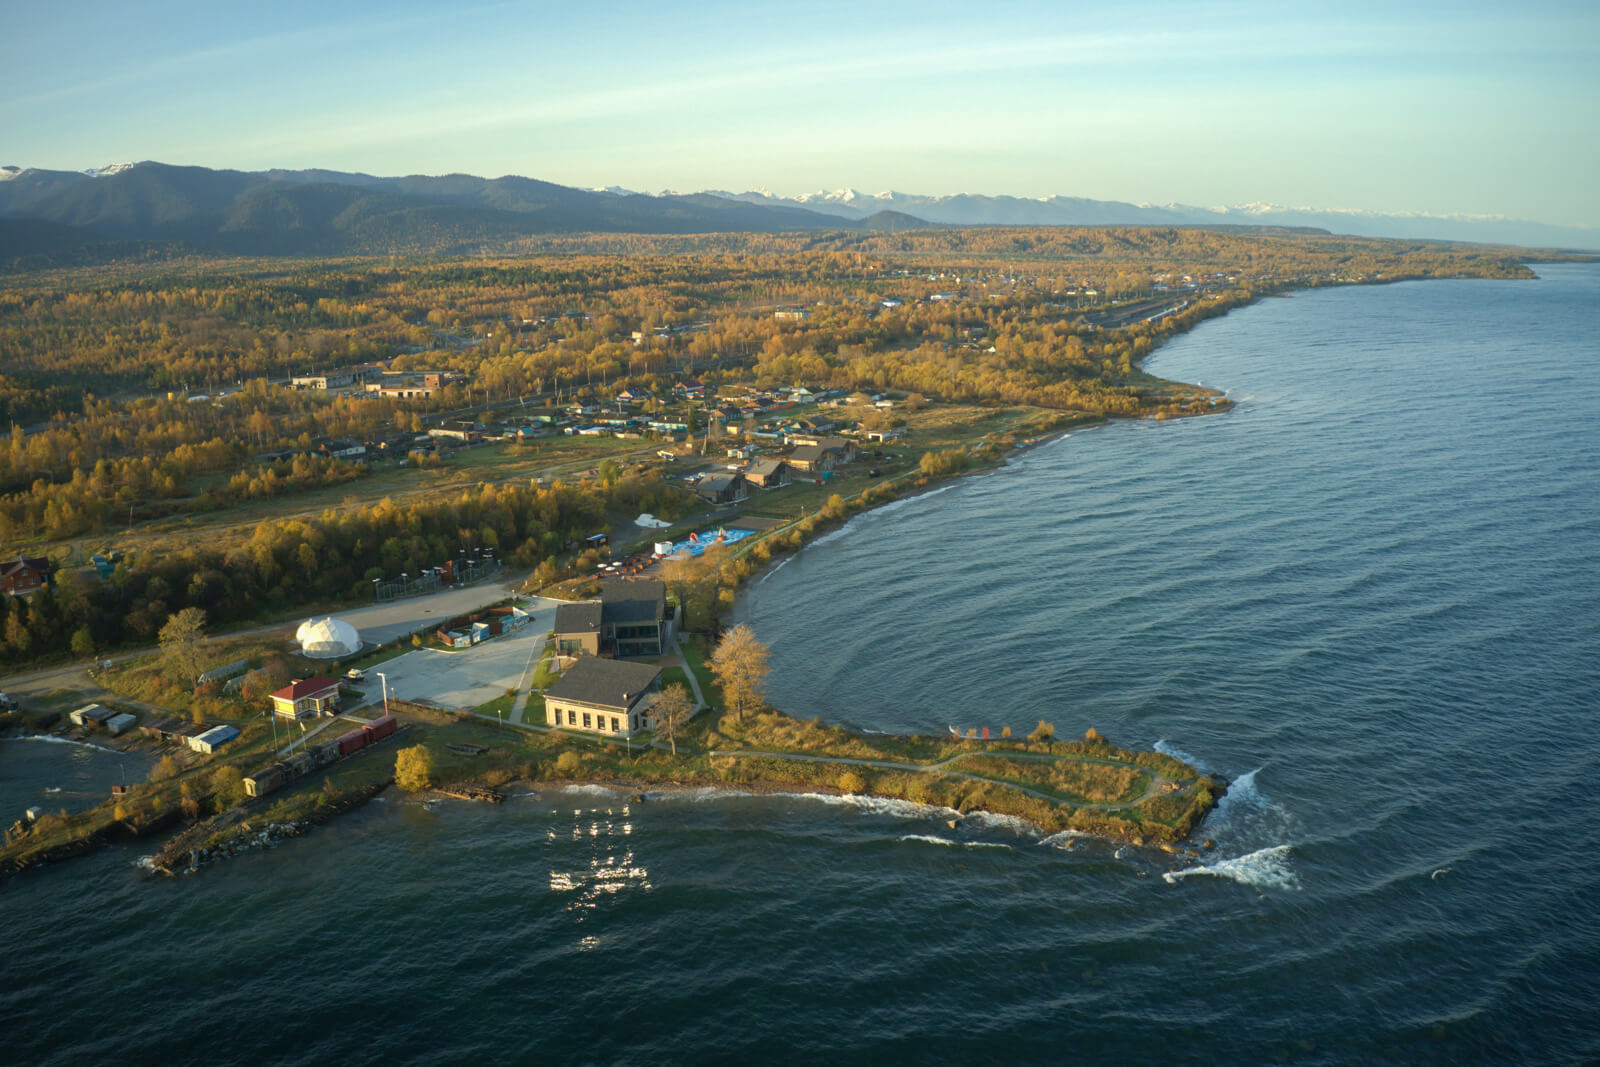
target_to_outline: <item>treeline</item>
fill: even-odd
[[[455,558],[460,549],[491,548],[511,565],[562,570],[573,543],[607,527],[607,510],[633,514],[646,510],[672,519],[693,507],[691,495],[654,474],[638,473],[619,478],[610,487],[586,482],[527,488],[483,485],[448,497],[381,502],[363,510],[329,511],[315,519],[262,522],[247,542],[228,550],[198,544],[154,559],[134,556],[119,563],[112,578],[102,581],[72,571],[28,598],[0,597],[0,660],[20,662],[65,648],[82,657],[122,645],[152,642],[169,616],[187,607],[202,608],[213,625],[246,622],[302,606],[372,597],[374,579],[412,575]]]
[[[366,466],[337,459],[305,454],[240,470],[224,482],[193,494],[187,486],[185,467],[191,458],[205,470],[236,468],[244,459],[235,447],[218,440],[202,446],[181,446],[166,463],[149,458],[100,461],[90,470],[76,469],[68,482],[56,483],[39,480],[26,491],[0,497],[0,538],[17,539],[40,536],[52,540],[107,530],[133,519],[143,520],[184,511],[206,511],[250,500],[349,483],[369,473]]]

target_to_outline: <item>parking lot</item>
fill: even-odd
[[[519,604],[534,617],[521,629],[459,651],[417,650],[388,661],[368,671],[365,687],[371,700],[381,700],[383,690],[379,672],[386,677],[390,698],[429,702],[448,709],[472,709],[526,682],[551,630],[558,601],[540,598]]]

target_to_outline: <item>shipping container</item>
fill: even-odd
[[[363,728],[371,735],[371,741],[376,741],[391,735],[397,730],[397,722],[392,715],[386,715],[375,720]]]
[[[368,742],[368,736],[364,729],[356,729],[338,738],[338,750],[341,755],[347,756],[365,747]]]

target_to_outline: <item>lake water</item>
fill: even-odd
[[[1240,310],[1173,342],[1147,364],[1157,374],[1226,389],[1239,406],[1225,417],[1103,426],[1019,455],[1006,467],[860,517],[759,580],[739,608],[773,650],[772,700],[790,712],[892,731],[1054,723],[1063,737],[1093,726],[1118,743],[1177,752],[1233,779],[1233,789],[1202,830],[1216,848],[1181,870],[1167,854],[1071,837],[1042,838],[1019,825],[882,802],[692,794],[635,804],[597,789],[519,797],[498,808],[382,800],[309,836],[172,883],[142,873],[137,848],[112,850],[0,884],[0,1002],[16,1062],[843,1062],[1584,1062],[1600,1058],[1600,744],[1595,737],[1600,655],[1600,266],[1550,265],[1539,282],[1435,282],[1309,292]]]

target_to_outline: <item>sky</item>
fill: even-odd
[[[1600,228],[1600,2],[1571,2],[1140,2],[1045,2],[663,3],[498,3],[155,0],[53,4],[0,0],[0,164],[70,170],[145,159],[241,170],[314,167],[379,174],[515,174],[581,187],[619,186],[640,191],[765,188],[781,195],[843,187],[927,194],[1055,195],[1206,206],[1262,202],[1305,207],[1498,216]]]

